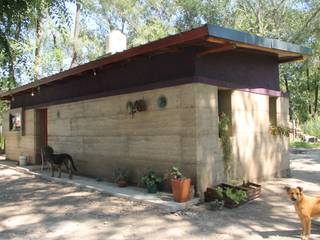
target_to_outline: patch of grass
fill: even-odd
[[[299,140],[295,140],[290,142],[290,147],[293,148],[320,148],[320,142],[314,143],[306,142]]]

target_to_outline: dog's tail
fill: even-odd
[[[75,165],[73,161],[73,159],[69,154],[68,157],[74,170],[77,171],[77,167],[76,169]]]

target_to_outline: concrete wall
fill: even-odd
[[[134,93],[72,103],[50,106],[48,110],[48,143],[58,152],[68,152],[75,158],[75,163],[82,174],[93,176],[100,176],[110,180],[112,175],[112,171],[117,167],[131,168],[133,181],[138,183],[142,174],[151,168],[160,173],[165,173],[173,164],[181,167],[186,176],[190,176],[194,181],[196,177],[196,152],[195,107],[194,89],[192,85],[180,86]],[[137,113],[132,117],[127,111],[126,105],[128,101],[132,101],[143,98],[147,103],[147,111]],[[157,104],[157,98],[164,94],[167,98],[167,105],[166,109],[160,109]]]
[[[5,122],[3,120],[4,125],[5,143],[5,149],[7,158],[13,160],[18,160],[20,155],[28,155],[30,163],[35,163],[37,159],[36,160],[35,143],[36,136],[35,125],[36,121],[35,120],[36,117],[35,110],[28,110],[24,111],[24,134],[22,134],[22,131],[9,131],[9,114],[17,111],[22,112],[21,108],[17,109],[14,109],[4,115]]]
[[[232,116],[234,152],[236,165],[234,175],[241,179],[243,178],[248,180],[279,176],[289,168],[288,153],[288,142],[289,138],[285,137],[271,135],[269,132],[270,121],[269,116],[269,96],[250,93],[248,92],[234,91],[232,94]],[[277,107],[277,124],[288,126],[288,98],[279,97],[276,101]]]
[[[151,168],[160,173],[166,173],[173,164],[180,167],[185,175],[191,177],[200,193],[205,191],[206,187],[225,181],[224,169],[218,131],[218,87],[196,83],[147,91],[64,104],[48,107],[48,143],[58,152],[65,152],[72,155],[81,174],[92,176],[98,176],[111,180],[112,172],[116,167],[124,167],[131,170],[133,183],[139,183],[141,175]],[[234,148],[234,166],[233,179],[255,180],[275,176],[279,176],[289,168],[287,153],[288,147],[288,138],[271,135],[268,130],[270,125],[269,112],[269,96],[241,91],[231,91],[230,99],[226,99],[227,95],[220,98],[231,106],[232,131],[231,131]],[[27,110],[25,116],[26,135],[22,136],[17,132],[6,132],[7,157],[16,160],[21,153],[27,154],[34,159],[36,143],[35,118],[36,114],[34,110]],[[277,111],[277,124],[288,125],[288,99],[280,97],[276,99]],[[126,106],[128,101],[132,101],[144,98],[147,103],[147,111],[137,113],[133,116],[128,114]],[[160,109],[157,104],[157,98],[166,95],[168,103],[166,108]]]
[[[218,87],[201,84],[196,84],[195,89],[196,93],[195,97],[196,101],[196,123],[197,145],[197,176],[198,180],[197,185],[197,189],[203,189],[199,191],[202,194],[208,186],[211,186],[223,179],[223,167],[222,156],[220,148],[218,126]]]
[[[273,136],[269,132],[270,121],[269,116],[269,96],[240,91],[233,91],[230,96],[230,100],[225,98],[228,94],[219,99],[227,102],[226,106],[229,106],[231,101],[231,113],[232,124],[231,138],[233,145],[234,165],[232,175],[232,179],[237,180],[248,180],[255,181],[280,176],[286,173],[289,168],[288,151],[288,137]],[[222,152],[218,135],[218,90],[216,87],[198,84],[196,88],[196,114],[197,148],[197,163],[198,189],[204,190],[209,186],[217,184],[226,180],[224,173],[224,163],[222,159]],[[287,98],[280,97],[276,99],[277,109],[277,123],[283,125],[288,126],[288,111],[289,107]],[[225,105],[225,102],[221,102],[220,105]]]

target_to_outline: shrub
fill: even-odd
[[[320,116],[318,116],[314,118],[307,121],[302,125],[302,130],[303,128],[304,133],[320,138]]]

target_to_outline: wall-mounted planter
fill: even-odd
[[[128,101],[130,102],[127,102],[127,107],[126,105],[128,113],[132,115],[133,116],[136,111],[137,111],[135,107],[135,105],[132,101]]]
[[[139,100],[136,100],[134,104],[137,111],[140,112],[145,111],[147,110],[147,106],[145,100],[143,99]]]
[[[133,116],[136,112],[140,112],[148,110],[147,109],[147,105],[145,100],[143,99],[139,99],[141,100],[137,100],[133,102],[131,101],[127,102],[127,107],[126,105],[128,113],[132,115],[133,118]]]
[[[167,98],[164,96],[160,96],[157,101],[157,104],[160,109],[164,109],[167,105]]]

